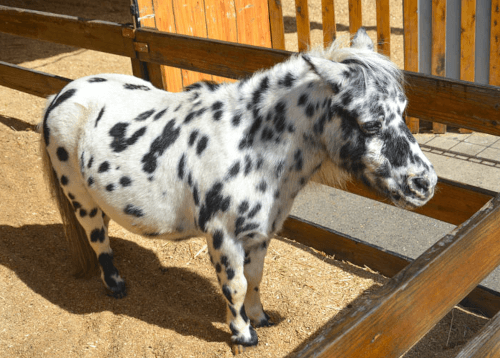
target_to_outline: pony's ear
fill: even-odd
[[[318,75],[322,80],[330,86],[332,90],[335,94],[339,92],[345,84],[348,76],[345,75],[349,69],[347,65],[342,63],[336,62],[322,58],[306,55],[301,56],[310,67],[311,71]]]
[[[361,27],[356,33],[353,38],[352,41],[351,47],[355,48],[371,50],[373,51],[374,47],[372,40],[370,38],[363,27]]]

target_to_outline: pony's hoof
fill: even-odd
[[[264,319],[255,325],[255,328],[267,327],[271,327],[275,325],[275,323],[268,319]]]
[[[254,326],[256,327],[254,328],[266,327],[270,327],[275,325],[274,321],[273,323],[269,315],[265,312],[264,313],[265,318],[261,319],[259,322],[255,322]]]
[[[127,293],[126,290],[126,286],[124,281],[120,282],[119,281],[118,285],[112,288],[108,289],[108,296],[112,297],[116,299],[121,299],[125,297],[126,297]]]
[[[232,337],[232,350],[235,355],[238,354],[242,353],[247,350],[258,345],[258,338],[257,334],[255,330],[252,326],[248,326],[249,331],[250,335],[245,337],[241,335]]]

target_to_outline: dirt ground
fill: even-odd
[[[0,357],[231,357],[229,329],[224,322],[225,304],[202,240],[195,238],[180,244],[144,238],[130,234],[113,223],[110,228],[111,244],[115,252],[116,264],[128,282],[128,297],[119,301],[106,295],[99,277],[85,280],[72,278],[69,257],[59,216],[44,184],[38,152],[39,135],[34,132],[34,125],[40,120],[45,100],[5,88],[0,89]],[[266,261],[262,290],[264,306],[277,324],[273,327],[257,329],[261,344],[242,357],[277,357],[290,356],[325,325],[330,324],[350,311],[362,299],[375,291],[388,280],[372,271],[339,261],[284,238],[272,241]],[[39,42],[0,34],[0,60],[70,78],[105,72],[131,74],[130,59],[70,47]],[[485,319],[455,308],[405,357],[452,357],[486,323]],[[129,22],[128,0],[91,1],[61,0],[1,0],[0,4],[119,22]],[[401,1],[391,0],[392,59],[402,66]],[[297,50],[293,1],[283,1],[288,50]],[[320,1],[309,0],[313,42],[319,45],[322,41]],[[346,33],[348,22],[347,1],[336,1],[338,29]],[[364,1],[364,19],[370,35],[374,37],[374,1]]]

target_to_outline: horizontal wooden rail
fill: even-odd
[[[373,270],[378,272],[387,277],[393,277],[413,261],[411,259],[399,254],[365,242],[347,235],[306,220],[293,216],[289,216],[286,220],[280,234],[282,236],[331,255],[337,260],[347,261],[362,267],[366,266]],[[500,311],[500,293],[481,286],[478,286],[465,298],[459,304],[465,308],[488,317],[492,317]]]
[[[482,207],[487,202],[497,194],[496,192],[441,178],[440,177],[433,197],[428,203],[421,207],[413,210],[415,212],[442,221],[455,225],[459,225],[468,219]],[[365,197],[382,202],[390,204],[389,200],[379,195],[358,181],[354,181],[346,184],[344,190]]]
[[[45,97],[57,93],[67,84],[71,81],[70,79],[33,70],[31,70],[15,65],[0,61],[0,85],[41,97]]]
[[[146,28],[136,29],[136,41],[148,44],[148,51],[138,53],[138,58],[142,61],[172,66],[235,79],[246,77],[261,69],[269,68],[293,55],[294,53],[286,51],[235,43],[168,33]]]
[[[78,17],[68,16],[10,7],[0,5],[0,32],[16,35],[39,40],[47,41],[114,54],[135,58],[135,52],[133,40],[133,32],[130,26],[104,21],[83,19]]]
[[[485,85],[479,85],[463,81],[442,78],[409,72],[405,72],[406,88],[409,104],[406,114],[427,120],[496,135],[500,135],[500,87]]]
[[[351,314],[333,326],[327,328],[298,352],[297,356],[306,357],[363,357],[367,358],[374,357],[399,357],[417,342],[448,312],[470,292],[496,267],[500,264],[500,246],[497,241],[500,234],[500,196],[497,196],[480,210],[466,223],[444,237],[390,280],[386,285],[362,304],[358,304],[353,310]]]

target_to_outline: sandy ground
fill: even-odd
[[[179,244],[134,236],[112,223],[110,228],[111,244],[115,252],[116,264],[127,281],[129,294],[125,299],[117,300],[107,296],[98,277],[86,280],[72,278],[71,267],[59,216],[42,180],[38,150],[39,135],[32,130],[41,117],[44,100],[0,86],[0,281],[0,357],[232,357],[229,343],[230,331],[224,322],[225,305],[202,240],[195,238]],[[377,290],[387,279],[371,271],[338,261],[281,237],[272,242],[266,262],[262,291],[264,305],[277,326],[257,329],[261,345],[242,356],[247,357],[275,357],[290,356],[324,326],[349,313],[352,307]],[[0,34],[0,60],[71,78],[104,72],[131,73],[129,59],[70,47],[38,42]],[[442,320],[406,357],[452,357],[487,321],[456,308]],[[97,1],[53,0],[43,2],[32,0],[2,0],[1,4],[120,22],[129,22],[128,0]],[[401,1],[391,0],[393,60],[402,65],[402,46]],[[297,45],[292,18],[294,14],[293,2],[285,1],[284,6],[288,50],[295,50]],[[321,14],[318,1],[310,1],[313,43],[321,43]],[[337,1],[338,30],[347,30],[347,1]],[[370,35],[374,37],[374,1],[366,1],[364,15]]]

